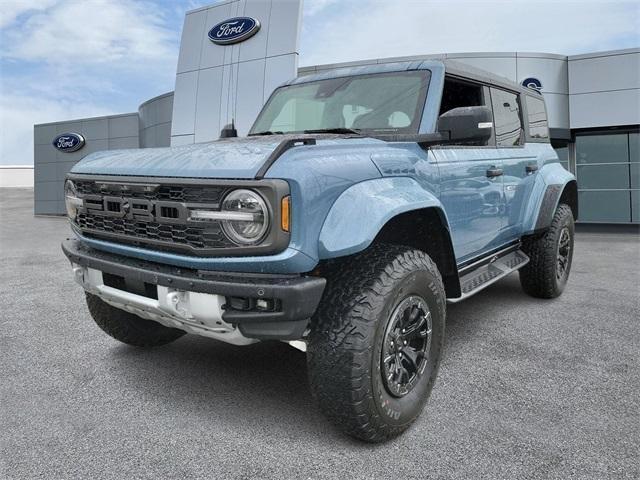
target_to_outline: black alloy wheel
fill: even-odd
[[[428,362],[432,333],[432,325],[431,314],[426,302],[421,296],[411,295],[402,301],[393,312],[386,330],[381,357],[381,370],[383,381],[388,392],[395,397],[402,397],[406,395],[412,390],[423,373]]]

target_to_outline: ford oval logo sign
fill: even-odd
[[[522,85],[525,87],[533,89],[540,91],[542,90],[542,83],[537,78],[529,77],[522,81]]]
[[[256,19],[249,17],[235,17],[224,21],[214,26],[208,33],[208,37],[213,43],[221,45],[227,45],[241,42],[255,35],[260,30],[260,22]]]
[[[56,137],[52,142],[54,147],[60,151],[67,153],[75,152],[80,149],[85,145],[85,141],[84,137],[80,134],[76,133],[65,133]]]

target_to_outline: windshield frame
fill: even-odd
[[[418,98],[415,115],[410,125],[406,127],[390,128],[369,128],[357,129],[357,133],[361,135],[374,134],[372,135],[389,134],[418,134],[421,126],[425,112],[427,98],[433,73],[428,69],[412,69],[408,70],[388,71],[380,72],[346,75],[288,84],[280,86],[273,91],[269,98],[260,111],[247,135],[250,136],[255,136],[275,134],[283,134],[287,135],[308,133],[303,130],[296,131],[276,132],[272,132],[256,131],[256,127],[259,123],[262,117],[271,105],[274,99],[279,92],[285,89],[294,88],[316,83],[331,81],[339,79],[360,78],[367,78],[383,76],[391,76],[420,73],[422,77],[422,85],[418,94]],[[327,130],[336,130],[337,126],[333,128],[327,126]],[[316,130],[314,133],[321,133]],[[336,133],[330,131],[326,133]]]

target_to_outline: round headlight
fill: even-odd
[[[238,189],[233,191],[225,197],[222,203],[221,212],[229,214],[228,218],[222,221],[223,228],[228,237],[237,244],[246,245],[254,244],[262,240],[268,229],[269,225],[269,213],[265,202],[259,194],[250,190],[242,189]]]
[[[65,203],[67,214],[71,220],[75,220],[77,212],[78,207],[82,207],[82,199],[78,198],[74,183],[70,180],[66,180],[64,187],[64,191]]]

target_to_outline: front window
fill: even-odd
[[[351,130],[384,133],[417,133],[421,119],[430,75],[430,71],[420,70],[355,76],[330,79],[282,87],[276,90],[263,109],[251,130],[250,135],[274,133],[318,133],[324,131],[346,131]]]

